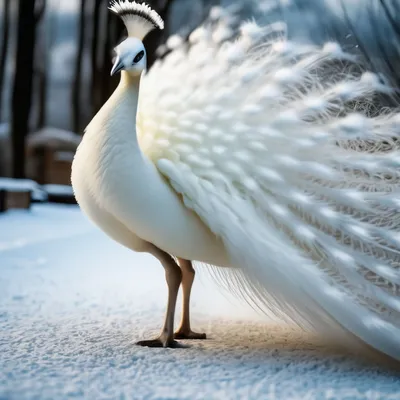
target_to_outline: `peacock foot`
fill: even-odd
[[[179,331],[175,332],[174,337],[176,339],[184,339],[199,340],[203,340],[207,338],[206,334],[204,333],[197,333],[192,331],[192,330],[183,329],[179,329],[177,330]]]
[[[136,345],[144,347],[163,348],[175,348],[182,347],[179,342],[176,341],[172,339],[167,340],[162,338],[163,337],[159,337],[154,339],[148,340],[144,340],[136,342]]]
[[[137,345],[145,347],[164,348],[174,348],[185,347],[176,341],[172,338],[166,332],[162,332],[159,337],[154,339],[138,341],[136,344]]]

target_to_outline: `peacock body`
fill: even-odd
[[[166,323],[160,338],[162,346],[172,345],[173,313],[177,290],[169,278],[175,270],[169,255],[179,258],[183,274],[181,279],[185,297],[185,260],[203,263],[217,267],[216,275],[227,287],[265,310],[308,329],[313,329],[354,342],[355,338],[396,359],[400,359],[400,155],[397,141],[400,131],[400,113],[394,108],[382,108],[380,98],[393,99],[394,90],[379,76],[365,69],[357,56],[346,52],[334,41],[320,46],[288,38],[286,24],[278,21],[262,27],[253,21],[242,23],[236,33],[233,14],[218,8],[213,9],[209,20],[194,31],[186,41],[175,35],[167,43],[168,53],[145,73],[145,51],[141,41],[151,29],[163,27],[158,15],[145,5],[119,0],[112,3],[111,10],[122,17],[130,37],[118,47],[114,72],[122,70],[120,85],[88,127],[73,164],[72,181],[77,199],[84,212],[112,238],[135,251],[147,251],[157,256],[165,267],[169,292]]]

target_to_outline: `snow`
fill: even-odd
[[[45,184],[47,185],[42,185],[43,190],[47,193],[51,195],[60,196],[72,196],[74,195],[73,191],[72,186],[67,185],[51,184]]]
[[[148,255],[133,253],[110,240],[85,220],[76,206],[34,205],[31,211],[11,211],[0,216],[0,399],[182,399],[400,399],[400,381],[397,375],[348,356],[324,344],[322,339],[290,327],[274,323],[235,300],[221,293],[204,271],[199,272],[194,288],[192,309],[195,330],[207,332],[209,340],[186,342],[189,347],[178,349],[151,349],[134,346],[135,341],[156,334],[162,321],[166,295],[163,270],[158,262]]]
[[[38,189],[38,187],[37,183],[31,180],[27,179],[17,179],[19,180],[8,178],[0,178],[0,189],[18,192],[22,192],[33,191],[37,189]]]
[[[1,178],[0,176],[0,190],[4,190],[16,192],[31,192],[31,196],[33,200],[38,201],[45,201],[47,198],[47,194],[39,184],[32,180],[27,179],[23,179]],[[69,191],[66,189],[61,189],[66,193],[72,193],[72,188],[70,187]],[[59,193],[62,190],[58,189]],[[1,242],[0,247],[1,249]],[[49,188],[52,189],[52,187]]]

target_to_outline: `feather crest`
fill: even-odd
[[[154,29],[164,30],[164,23],[159,14],[144,3],[141,4],[127,0],[112,0],[110,3],[109,9],[121,18],[127,29],[129,37],[135,37],[141,40],[151,31]]]

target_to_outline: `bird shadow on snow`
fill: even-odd
[[[195,325],[198,331],[206,331],[208,336],[207,340],[186,340],[180,341],[184,347],[173,349],[148,348],[135,345],[137,340],[155,337],[158,333],[157,329],[137,328],[149,325],[149,320],[144,316],[129,320],[125,316],[107,321],[88,321],[87,324],[80,322],[78,332],[74,326],[71,332],[64,331],[59,339],[58,343],[64,343],[67,347],[78,348],[80,356],[89,355],[102,359],[124,360],[123,364],[130,360],[129,364],[152,362],[190,364],[195,360],[203,365],[223,365],[231,367],[247,365],[255,365],[269,367],[273,364],[275,369],[297,368],[300,364],[302,370],[319,368],[330,373],[341,375],[346,371],[357,371],[359,375],[364,372],[390,375],[394,371],[387,370],[363,358],[355,357],[339,347],[327,343],[319,336],[304,332],[294,327],[277,324],[250,323],[246,321],[211,321],[199,320]]]

